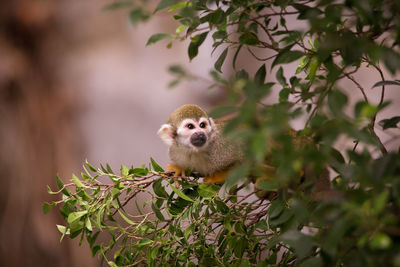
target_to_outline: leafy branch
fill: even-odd
[[[209,78],[200,77],[178,66],[170,66],[170,72],[176,77],[169,85],[174,86],[183,81],[201,80],[228,93],[223,105],[211,111],[211,117],[230,116],[223,131],[229,141],[243,143],[245,160],[230,172],[224,185],[206,185],[194,174],[190,177],[181,177],[179,188],[174,186],[172,178],[151,158],[151,165],[137,168],[121,166],[120,174],[115,174],[108,165],[95,168],[86,162],[80,178],[73,174],[71,182],[65,184],[57,177],[58,191],[47,190],[51,194],[61,195],[60,199],[43,205],[44,213],[57,205],[66,224],[57,226],[63,236],[86,238],[94,255],[99,255],[111,266],[277,266],[399,266],[400,234],[400,155],[395,147],[387,146],[399,140],[400,115],[377,121],[379,113],[389,105],[386,92],[390,88],[396,90],[400,84],[399,79],[387,80],[387,71],[396,76],[400,68],[400,5],[395,1],[327,1],[319,0],[217,1],[185,1],[161,0],[153,12],[141,1],[116,1],[105,9],[128,8],[130,21],[136,24],[163,10],[180,24],[173,33],[156,33],[148,39],[147,46],[167,39],[169,49],[175,41],[189,40],[187,53],[190,60],[194,60],[207,39],[212,39],[213,52],[222,48]],[[236,70],[238,56],[246,52],[261,65],[253,75],[245,69]],[[373,85],[364,85],[356,76],[364,68],[379,73],[380,80]],[[339,82],[345,78],[350,81],[361,100],[350,107],[349,88],[342,90]],[[279,100],[270,106],[263,102],[273,90],[277,92]],[[222,75],[228,59],[232,60],[233,76],[227,78]],[[290,125],[301,116],[306,119],[298,131],[292,131]],[[384,144],[376,132],[379,126],[392,138]],[[289,74],[283,65],[294,62],[298,65],[295,73]],[[343,136],[351,145],[339,150],[335,148]],[[368,91],[368,87],[381,89],[378,98]],[[298,30],[297,21],[304,22],[305,30]],[[97,238],[109,234],[108,238]]]
[[[270,202],[254,197],[255,191],[248,192],[244,195],[237,193],[244,188],[235,187],[223,194],[225,201],[218,193],[222,186],[201,184],[197,182],[198,178],[190,177],[181,177],[181,189],[173,187],[170,173],[165,173],[155,161],[151,159],[153,169],[145,167],[139,168],[128,168],[122,164],[120,174],[115,174],[109,166],[96,169],[87,162],[80,179],[73,174],[72,183],[64,184],[58,179],[59,192],[48,190],[50,194],[62,194],[62,200],[43,204],[45,214],[54,206],[62,204],[61,213],[67,224],[57,226],[62,235],[61,240],[67,235],[74,238],[80,235],[82,240],[86,237],[94,255],[101,254],[109,265],[134,265],[146,259],[154,264],[168,263],[179,259],[194,260],[200,258],[196,248],[214,245],[216,260],[224,255],[230,247],[229,261],[241,260],[245,256],[250,262],[255,253],[252,249],[257,244],[258,249],[262,249],[267,245],[260,239],[277,234],[268,230],[263,219],[267,215]],[[109,232],[111,239],[108,244],[95,243],[100,232]],[[134,198],[139,215],[130,215],[127,204]],[[138,202],[139,194],[150,195],[150,200],[144,202],[140,208]],[[106,256],[117,249],[112,260]],[[144,211],[149,203],[152,211]],[[250,236],[252,232],[257,233],[257,238]],[[163,258],[157,256],[162,251]],[[213,245],[215,240],[221,241]],[[152,190],[147,189],[152,185]]]

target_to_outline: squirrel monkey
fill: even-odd
[[[179,186],[177,178],[180,176],[185,176],[185,169],[197,172],[204,177],[204,183],[220,183],[224,182],[230,169],[236,164],[242,161],[243,155],[241,146],[228,141],[222,136],[223,121],[215,121],[203,110],[199,106],[187,104],[180,107],[173,111],[169,117],[167,123],[162,125],[158,132],[158,134],[161,138],[169,147],[169,156],[172,163],[168,164],[166,170],[174,173],[175,187]],[[316,200],[331,192],[329,178],[329,173],[325,167],[321,175],[316,176],[309,167],[305,166],[303,170],[298,174],[301,180],[307,179],[313,182],[312,195]],[[267,156],[264,168],[263,175],[253,181],[257,190],[260,182],[276,179],[276,168],[270,164]],[[288,128],[289,133],[293,138],[293,145],[298,148],[308,145],[312,145],[312,141],[309,137],[301,136],[296,136],[297,132]],[[269,191],[261,191],[257,193],[257,197],[270,199],[272,196]],[[271,147],[279,148],[279,144],[269,140]],[[294,184],[293,187],[299,189],[299,184]]]
[[[241,156],[240,149],[228,142],[222,135],[223,122],[219,121],[215,121],[202,109],[196,105],[186,104],[173,111],[169,117],[167,123],[162,125],[158,132],[159,137],[169,146],[169,156],[172,163],[168,164],[166,170],[174,172],[175,181],[175,185],[178,185],[177,176],[185,176],[185,170],[188,169],[192,171],[197,172],[204,177],[204,183],[220,183],[224,181],[230,168],[241,160]]]

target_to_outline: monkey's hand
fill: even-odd
[[[171,163],[169,163],[166,168],[166,172],[174,172],[174,184],[177,189],[179,186],[178,177],[181,176],[186,176],[185,171],[185,169],[183,169],[180,167]]]
[[[218,172],[217,172],[211,175],[205,177],[203,181],[205,182],[203,183],[210,184],[220,183],[224,182],[228,174],[229,170],[224,171]]]

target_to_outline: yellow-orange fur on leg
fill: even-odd
[[[181,176],[186,176],[185,171],[185,169],[183,169],[180,167],[176,165],[169,163],[166,167],[166,172],[174,172],[174,183],[175,187],[179,187],[178,177]]]
[[[206,176],[203,181],[205,182],[203,183],[210,184],[220,183],[224,182],[228,174],[228,171],[220,171],[222,172],[217,172],[209,176]]]

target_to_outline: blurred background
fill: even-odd
[[[190,63],[187,54],[187,43],[175,43],[171,49],[166,49],[166,42],[160,42],[155,45],[144,47],[151,34],[162,32],[174,32],[177,24],[163,13],[136,28],[129,23],[127,9],[105,12],[102,8],[113,1],[107,0],[90,1],[72,0],[47,1],[43,0],[9,0],[0,2],[0,184],[0,266],[99,266],[99,261],[92,258],[89,248],[85,244],[78,246],[79,240],[64,239],[62,243],[56,225],[63,223],[56,208],[44,217],[41,206],[44,201],[51,201],[57,198],[46,193],[46,184],[55,189],[55,177],[57,173],[65,181],[70,179],[72,173],[80,173],[82,164],[85,159],[97,167],[101,163],[108,163],[117,171],[121,164],[137,166],[149,162],[150,155],[164,167],[167,162],[167,150],[156,134],[160,125],[165,122],[171,111],[183,103],[195,103],[207,108],[219,103],[222,96],[221,92],[206,88],[211,84],[205,80],[181,84],[172,90],[166,87],[173,78],[167,71],[169,65],[178,64],[185,66],[193,73],[206,78],[216,59],[210,56],[212,46],[207,43],[200,48],[199,56]],[[261,66],[244,53],[239,57],[238,64],[253,73]],[[377,74],[360,73],[363,82],[369,89],[379,78]],[[394,104],[382,116],[399,113]],[[396,90],[388,90],[387,96],[397,101]],[[342,86],[350,91],[355,85],[346,80]],[[284,74],[294,72],[296,65],[289,65]],[[398,148],[398,142],[391,142],[391,148]],[[358,94],[354,94],[353,103],[361,98]],[[275,92],[268,101],[273,102],[276,97]],[[230,76],[228,67],[224,75]],[[381,135],[385,141],[391,137]],[[302,127],[300,122],[293,127]],[[379,95],[378,91],[368,93]]]

